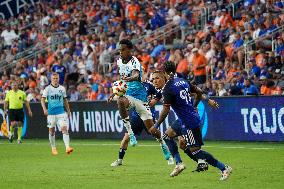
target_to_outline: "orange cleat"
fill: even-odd
[[[68,155],[72,153],[74,150],[73,148],[69,147],[67,149],[66,147],[66,152]]]
[[[58,155],[58,152],[56,148],[52,148],[52,155]]]

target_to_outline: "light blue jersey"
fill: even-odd
[[[142,68],[141,64],[137,58],[133,56],[132,55],[132,59],[127,63],[126,64],[122,63],[122,59],[121,58],[117,60],[117,64],[119,69],[120,76],[123,77],[130,77],[132,73],[133,70],[138,70],[140,73],[140,77],[139,81],[135,81],[127,82],[128,89],[127,90],[126,95],[128,95],[140,100],[144,101],[142,102],[147,102],[147,93],[145,88],[142,84],[141,82],[142,80]]]
[[[51,85],[49,85],[44,89],[42,97],[47,98],[48,104],[48,114],[51,115],[55,115],[62,114],[65,112],[64,107],[64,98],[66,98],[67,97],[65,88],[64,87],[60,85],[57,87],[55,87]]]

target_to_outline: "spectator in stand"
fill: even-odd
[[[253,95],[259,95],[259,91],[255,85],[251,83],[251,82],[250,78],[245,78],[244,81],[244,87],[243,92],[244,96]]]
[[[206,72],[207,60],[204,55],[203,55],[199,53],[197,48],[193,48],[195,49],[192,49],[193,57],[192,59],[193,69],[195,79],[194,80],[197,85],[202,84],[204,84],[206,81]]]

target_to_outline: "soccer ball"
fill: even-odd
[[[127,90],[127,85],[125,81],[121,80],[117,81],[115,81],[112,85],[113,94],[115,94],[117,96],[121,96],[125,95],[125,94]]]

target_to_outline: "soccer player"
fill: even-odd
[[[47,116],[47,126],[49,129],[49,139],[51,146],[53,156],[58,154],[56,147],[55,140],[55,126],[58,125],[60,126],[62,134],[63,134],[63,139],[66,149],[66,153],[70,155],[73,151],[73,147],[72,149],[69,144],[70,140],[68,130],[69,122],[68,118],[71,114],[69,106],[67,99],[66,92],[65,88],[61,85],[59,85],[59,77],[58,73],[53,72],[51,76],[51,84],[49,85],[44,89],[41,101],[41,105],[45,116]],[[46,107],[45,102],[47,98],[48,106],[48,110]],[[64,110],[64,106],[67,112],[67,115]]]
[[[19,84],[17,81],[13,81],[11,85],[12,89],[6,95],[4,103],[4,111],[6,115],[8,112],[9,119],[11,123],[10,127],[10,131],[8,135],[9,139],[11,143],[13,142],[15,126],[17,125],[18,127],[18,144],[22,143],[22,128],[24,120],[24,116],[23,103],[26,106],[29,116],[32,116],[32,112],[29,103],[26,99],[26,95],[25,92],[19,89]]]
[[[129,115],[131,127],[135,136],[140,136],[143,130],[144,130],[149,134],[145,125],[143,121],[135,110],[135,108],[131,108],[129,111]],[[153,85],[148,82],[144,82],[142,83],[145,88],[147,92],[147,96],[151,98],[150,101],[151,111],[153,119],[154,122],[155,120],[155,110],[154,106],[161,98],[161,93],[157,91]],[[128,145],[129,141],[129,136],[126,132],[121,142],[120,149],[118,155],[118,159],[114,161],[111,165],[112,167],[116,167],[122,165],[123,161]]]
[[[161,146],[164,155],[167,160],[171,157],[167,146],[164,141],[161,137],[161,133],[158,129],[154,127],[154,123],[150,109],[147,99],[147,93],[144,87],[141,82],[142,78],[142,67],[140,63],[137,58],[132,55],[133,44],[128,39],[124,39],[119,42],[120,44],[120,54],[121,58],[118,59],[118,63],[119,73],[122,79],[127,82],[128,89],[127,90],[126,95],[119,97],[117,101],[118,106],[121,118],[128,133],[130,138],[130,146],[136,146],[137,142],[130,123],[129,118],[128,111],[131,107],[135,107],[135,109],[144,123],[149,133],[157,139]],[[113,94],[109,99],[110,102],[114,96]]]
[[[221,170],[221,176],[220,180],[226,180],[229,176],[232,171],[232,168],[224,164],[216,159],[209,153],[201,149],[203,143],[200,128],[200,119],[198,114],[196,110],[191,101],[190,94],[191,92],[195,93],[200,94],[195,87],[192,88],[190,84],[185,80],[181,78],[174,77],[175,72],[176,68],[173,62],[165,62],[165,72],[169,77],[167,83],[163,77],[153,78],[156,87],[162,89],[163,89],[163,99],[164,97],[163,107],[162,111],[156,123],[156,126],[159,126],[164,120],[167,116],[171,106],[181,123],[181,125],[177,128],[168,128],[163,137],[166,141],[173,140],[170,138],[175,137],[173,134],[176,134],[183,137],[186,141],[188,150],[198,162],[198,167],[202,168],[206,166],[207,163]],[[173,157],[175,152],[171,151]]]

